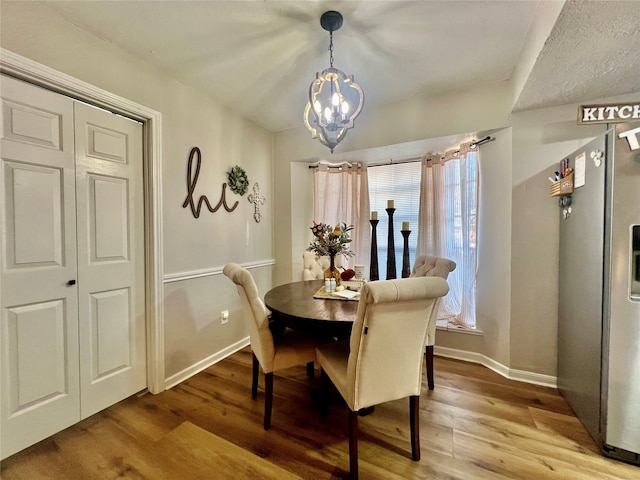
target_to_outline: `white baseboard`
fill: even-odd
[[[436,345],[434,348],[434,355],[480,364],[509,379],[548,387],[557,388],[557,377],[520,370],[512,369],[482,354],[444,347],[440,347]]]
[[[515,380],[524,382],[548,387],[557,388],[557,377],[548,375],[541,374],[520,370],[510,369],[510,373],[509,378]]]
[[[500,363],[482,354],[444,347],[436,346],[434,348],[434,355],[480,364],[509,379],[548,387],[557,388],[557,378],[553,376],[545,375],[521,370],[511,369]],[[171,376],[165,380],[165,389],[169,389],[173,387],[247,346],[250,344],[249,336],[224,349]]]
[[[249,345],[250,343],[249,336],[224,349],[219,351],[212,355],[181,371],[165,379],[165,391],[175,386],[207,368]]]

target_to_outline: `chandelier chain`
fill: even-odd
[[[334,62],[333,53],[333,33],[334,32],[330,31],[330,40],[329,44],[330,58],[330,67],[333,68],[333,60]]]

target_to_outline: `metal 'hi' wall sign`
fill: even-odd
[[[227,183],[223,183],[221,196],[219,202],[213,208],[208,198],[204,195],[200,196],[196,204],[193,197],[193,193],[196,187],[199,175],[201,163],[201,150],[197,147],[193,147],[188,158],[187,179],[187,196],[183,204],[183,208],[190,206],[192,213],[195,218],[199,218],[202,206],[204,203],[208,210],[213,213],[219,210],[222,205],[228,213],[235,210],[239,203],[237,200],[231,208],[227,203],[226,198],[226,193]],[[195,162],[195,173],[192,174],[194,160]]]
[[[246,173],[243,168],[237,165],[231,168],[227,173],[228,182],[222,183],[222,188],[221,197],[214,208],[206,195],[201,195],[196,202],[194,199],[194,192],[196,188],[200,171],[201,163],[201,150],[197,147],[193,147],[189,155],[187,170],[187,196],[182,205],[183,209],[189,206],[194,217],[199,218],[203,204],[210,212],[215,213],[223,206],[227,212],[233,212],[239,204],[238,200],[231,206],[228,205],[226,195],[227,187],[234,193],[241,196],[246,195],[249,185],[249,180]],[[257,182],[253,186],[253,193],[248,196],[248,201],[254,205],[254,219],[258,224],[262,218],[260,210],[260,206],[265,204],[266,198],[260,194],[260,188]],[[194,161],[195,163],[195,173],[194,170]]]

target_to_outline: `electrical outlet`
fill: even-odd
[[[226,310],[225,310],[221,312],[221,324],[224,325],[228,323],[229,317],[229,312]]]

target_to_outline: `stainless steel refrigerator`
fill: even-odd
[[[640,122],[617,124],[604,135],[595,139],[568,157],[569,167],[573,169],[574,191],[570,196],[559,196],[560,224],[558,347],[558,388],[605,455],[639,465],[640,463]]]

